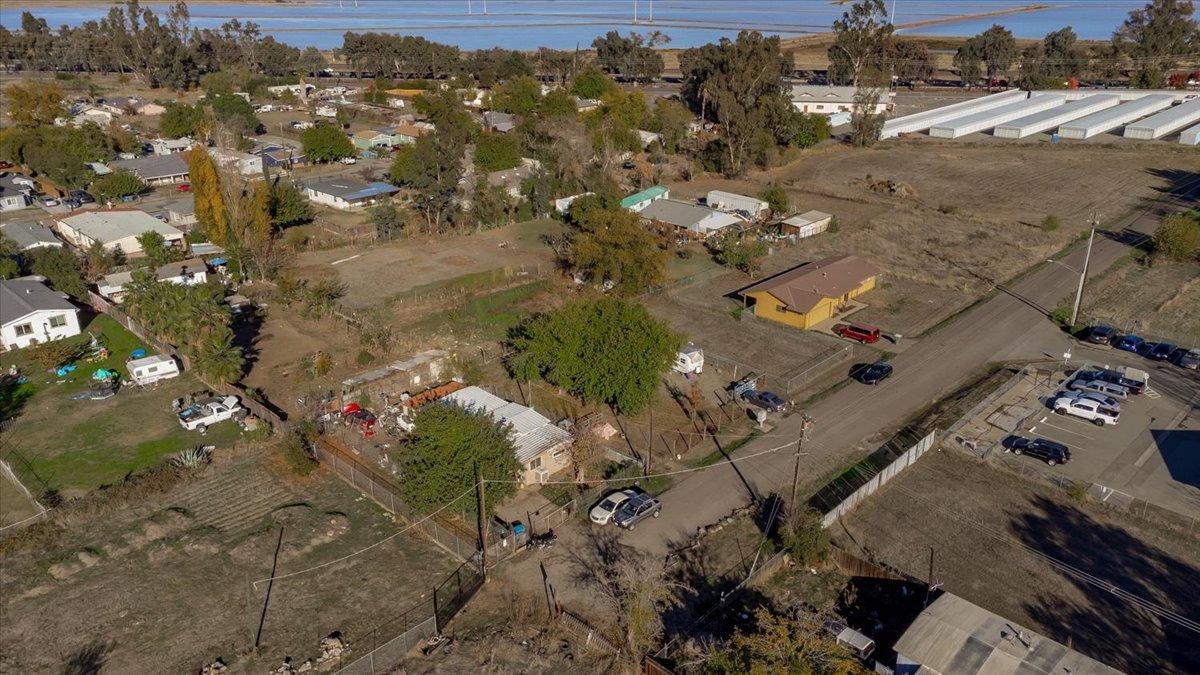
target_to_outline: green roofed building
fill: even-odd
[[[640,212],[656,200],[668,198],[670,196],[668,187],[657,185],[626,197],[621,200],[621,206],[635,212]]]

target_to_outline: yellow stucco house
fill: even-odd
[[[808,329],[834,316],[842,304],[875,288],[879,270],[865,260],[853,255],[844,255],[824,259],[799,266],[753,285],[740,292],[745,302],[753,301],[755,316],[772,320],[802,329]]]

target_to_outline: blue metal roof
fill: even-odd
[[[345,200],[350,201],[395,193],[400,189],[385,182],[380,182],[376,181],[371,183],[368,187],[362,189],[344,196]]]

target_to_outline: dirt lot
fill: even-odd
[[[886,143],[868,151],[832,145],[805,154],[795,163],[733,182],[709,177],[671,187],[673,198],[699,198],[713,188],[754,195],[775,180],[788,190],[793,211],[816,209],[835,215],[839,230],[809,238],[764,260],[763,276],[831,254],[855,253],[881,266],[886,287],[859,299],[871,306],[855,317],[907,335],[919,334],[976,299],[992,287],[1051,255],[1083,232],[1092,211],[1102,214],[1102,226],[1118,227],[1131,211],[1187,175],[1200,170],[1200,155],[1168,144],[1081,145],[956,143],[916,139]],[[1047,215],[1056,215],[1061,225],[1050,231],[1041,226]],[[893,181],[893,191],[879,182]]]
[[[1082,313],[1088,323],[1106,323],[1119,327],[1125,332],[1136,333],[1148,339],[1162,339],[1189,346],[1200,346],[1200,264],[1184,262],[1157,262],[1152,265],[1143,264],[1131,258],[1091,284],[1086,293]]]
[[[1196,672],[1200,665],[1200,650],[1191,632],[1142,609],[1112,592],[1113,587],[1182,615],[1194,617],[1200,598],[1192,580],[1200,573],[1200,547],[1194,537],[1184,537],[1149,522],[1140,522],[1092,503],[1073,502],[1065,494],[968,459],[954,451],[932,452],[889,483],[835,527],[835,540],[855,554],[884,561],[919,579],[928,575],[930,546],[934,552],[934,577],[945,589],[1113,666],[1131,672]]]
[[[119,507],[71,517],[64,532],[46,541],[5,543],[0,581],[5,627],[0,642],[0,669],[10,673],[61,670],[69,659],[103,663],[115,672],[193,672],[219,656],[239,672],[267,672],[290,654],[298,662],[318,656],[320,638],[339,630],[350,643],[351,657],[365,652],[366,631],[421,600],[457,564],[433,545],[404,534],[351,559],[308,574],[278,581],[272,590],[259,652],[253,651],[266,586],[252,587],[252,581],[271,576],[273,555],[279,544],[277,575],[293,573],[352,553],[400,529],[372,503],[330,474],[319,473],[301,482],[283,475],[271,453],[259,451],[235,455],[220,453],[214,463],[168,492]]]

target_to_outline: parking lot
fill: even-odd
[[[1127,365],[1145,370],[1151,375],[1145,393],[1120,402],[1120,419],[1116,425],[1099,426],[1075,416],[1054,414],[1049,401],[1068,384],[1066,371],[1059,369],[1030,372],[968,423],[962,432],[985,458],[1022,471],[1033,471],[1094,485],[1093,494],[1104,501],[1126,502],[1137,498],[1191,518],[1200,518],[1200,397],[1200,380],[1195,373],[1167,364],[1155,364],[1128,353],[1111,350],[1088,349],[1079,355],[1086,359],[1084,367]],[[1032,457],[1016,457],[1005,451],[1004,440],[1010,434],[1030,438],[1045,438],[1068,446],[1072,454],[1068,463],[1050,466]]]

